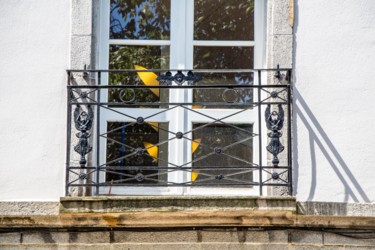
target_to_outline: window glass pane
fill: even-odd
[[[253,69],[253,58],[254,56],[253,47],[214,47],[198,46],[194,46],[194,68],[197,69]]]
[[[126,122],[108,122],[107,131],[107,154],[106,159],[107,163],[106,168],[106,181],[111,181],[115,184],[153,184],[167,180],[167,173],[165,169],[163,170],[157,169],[163,166],[167,166],[168,154],[168,145],[167,141],[168,137],[167,133],[168,123],[159,123],[153,122],[141,124]]]
[[[193,159],[193,169],[192,180],[194,184],[240,184],[244,185],[252,181],[253,162],[253,136],[252,132],[253,128],[251,124],[214,124],[210,125],[202,123],[197,123],[193,125],[193,140],[198,143],[192,145]],[[216,153],[219,148],[221,153]]]
[[[194,7],[194,40],[254,40],[254,0],[195,0]]]
[[[134,69],[138,67],[149,69],[167,69],[169,66],[169,46],[128,46],[110,45],[109,58],[109,69]],[[168,89],[143,88],[141,89],[112,89],[109,91],[108,100],[109,102],[122,103],[130,101],[134,103],[155,102],[168,100]],[[136,73],[130,73],[126,72],[116,73],[109,73],[109,85],[131,85],[152,86],[159,85],[159,82],[156,80],[157,74],[149,71],[142,76]]]
[[[205,47],[196,46],[194,49],[194,68],[201,69],[249,69],[253,68],[253,47]],[[238,88],[234,89],[222,88],[213,88],[211,89],[195,89],[193,93],[193,101],[196,102],[195,108],[242,108],[234,104],[250,104],[253,100],[253,90],[249,88]],[[210,74],[202,74],[203,79],[199,83],[199,85],[253,85],[253,73],[212,73]],[[213,105],[214,102],[226,104],[226,106],[218,105]]]
[[[170,0],[111,0],[110,19],[110,39],[134,39],[147,40],[151,39],[156,40],[168,40],[170,36]]]
[[[249,87],[236,87],[236,85],[245,85],[249,86],[253,85],[253,73],[211,73],[209,74],[200,74],[203,78],[199,83],[199,85],[216,85],[215,87],[210,88],[194,89],[193,94],[194,109],[205,108],[239,109],[247,109],[253,107],[253,89]],[[222,87],[216,86],[218,85],[227,85]]]

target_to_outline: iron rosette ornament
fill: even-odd
[[[181,85],[186,82],[187,82],[188,85],[192,85],[192,84],[202,80],[202,77],[198,75],[195,75],[192,71],[188,71],[186,76],[182,71],[176,71],[178,72],[174,75],[169,71],[164,74],[166,75],[161,75],[157,77],[157,80],[161,83],[165,84],[169,86],[172,85],[173,82],[178,83],[176,84]]]

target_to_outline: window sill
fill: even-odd
[[[105,212],[112,213],[136,211],[174,211],[197,210],[235,210],[266,211],[287,211],[296,212],[296,201],[295,197],[271,197],[217,196],[96,196],[92,197],[62,197],[60,200],[60,213],[101,213]]]

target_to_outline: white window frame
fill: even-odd
[[[266,22],[265,13],[266,0],[254,0],[254,41],[223,41],[219,40],[205,41],[193,39],[194,19],[194,0],[171,0],[171,17],[170,40],[141,40],[109,39],[109,30],[110,24],[109,20],[110,0],[102,0],[100,8],[99,69],[108,69],[109,59],[109,45],[131,45],[170,46],[170,69],[193,69],[193,52],[194,46],[237,46],[254,47],[254,68],[263,68],[265,61],[265,26]],[[259,187],[243,188],[233,188],[223,187],[219,188],[197,187],[138,187],[111,187],[111,194],[132,195],[230,195],[252,196],[259,194]],[[169,122],[169,131],[175,132],[182,131],[191,131],[193,123],[211,122],[211,120],[198,115],[190,115],[187,120],[182,119],[187,111],[176,107],[173,111],[169,111],[153,117],[149,122]],[[185,140],[170,140],[168,147],[168,161],[180,165],[190,161],[192,156],[190,143]],[[227,118],[224,122],[247,124],[253,124],[253,132],[258,133],[258,113],[257,109],[244,111],[240,118]],[[111,112],[107,112],[102,109],[101,116],[100,133],[106,133],[108,121],[132,122],[135,120],[127,120],[124,116]],[[158,112],[162,109],[144,108],[140,109],[116,108],[115,111],[124,112],[134,117],[147,116]],[[170,90],[170,102],[192,101],[192,91],[187,93],[181,90]],[[223,112],[228,115],[239,110],[234,109],[201,109],[198,111],[217,118],[223,116]],[[186,171],[176,171],[169,175],[167,180],[180,181],[192,180],[190,174],[180,174]],[[101,138],[100,164],[104,164],[106,156],[106,150],[105,140]],[[253,162],[259,162],[258,140],[253,139]],[[107,92],[100,90],[102,101],[107,101]],[[100,194],[105,194],[109,192],[109,187],[100,187]],[[108,84],[108,76],[103,73],[102,84]],[[259,174],[257,169],[253,174],[253,180],[258,181]],[[258,75],[254,73],[254,83],[257,82]],[[105,173],[100,173],[100,178],[105,179]],[[256,90],[254,90],[254,99],[257,100]],[[174,152],[184,152],[183,157],[179,154]],[[266,163],[266,158],[261,160]]]

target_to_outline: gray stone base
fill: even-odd
[[[36,202],[15,201],[4,201],[0,202],[0,215],[55,215],[59,213],[59,202],[42,202],[34,201]]]
[[[192,230],[171,230],[142,232],[138,231],[70,232],[33,232],[11,233],[0,234],[0,249],[124,249],[129,250],[158,249],[162,250],[175,249],[181,250],[186,249],[208,249],[228,250],[235,249],[269,250],[320,249],[375,249],[375,239],[356,239],[351,237],[347,237],[331,232],[324,232],[305,230],[267,230],[236,228],[229,229],[211,228],[206,229]],[[357,237],[366,236],[358,233],[351,233]]]
[[[324,215],[345,216],[375,216],[375,203],[347,203],[325,202],[297,202],[297,213],[305,215]]]

